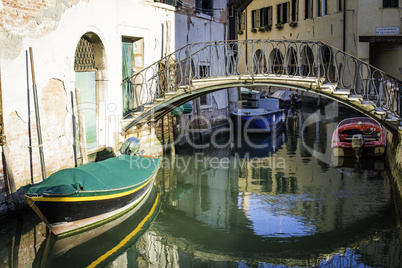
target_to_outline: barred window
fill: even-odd
[[[78,44],[75,52],[74,63],[74,70],[77,72],[84,71],[82,72],[90,71],[94,71],[95,69],[95,60],[94,53],[92,45],[88,40],[87,38],[83,36],[80,40]]]
[[[383,0],[383,8],[398,8],[398,1],[400,0]]]

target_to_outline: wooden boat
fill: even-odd
[[[280,130],[286,120],[285,110],[279,108],[279,100],[268,98],[260,98],[260,93],[257,91],[251,91],[247,90],[241,92],[243,103],[243,108],[237,109],[231,113],[234,123],[239,130],[243,130],[250,133],[268,133]]]
[[[136,206],[123,215],[97,227],[78,234],[67,236],[56,236],[51,233],[47,235],[46,239],[41,245],[33,263],[33,267],[101,267],[106,266],[125,253],[127,249],[131,248],[146,231],[158,214],[161,202],[160,197],[155,187],[152,187],[146,197]]]
[[[351,118],[341,121],[335,130],[332,137],[332,148],[334,156],[355,156],[359,158],[361,156],[384,156],[386,145],[386,136],[384,131],[380,124],[379,124],[373,119],[366,117],[357,117],[355,118]]]
[[[150,190],[155,176],[162,159],[145,156],[131,155],[123,155],[99,162],[86,164],[79,167],[60,170],[42,182],[34,185],[28,185],[24,187],[26,201],[46,224],[54,234],[60,235],[87,230],[115,218],[136,206],[147,194]]]

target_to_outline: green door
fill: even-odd
[[[132,81],[128,79],[133,76],[133,40],[123,40],[122,43],[122,80],[126,82],[122,86],[123,109],[123,116],[127,115],[134,107],[134,95]]]
[[[92,149],[98,146],[97,142],[96,109],[96,104],[95,81],[95,71],[89,71],[87,72],[75,72],[75,88],[80,88],[81,98],[81,102],[84,115],[85,127],[86,135],[87,149]]]

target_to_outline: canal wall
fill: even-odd
[[[53,97],[55,94],[60,94],[54,103],[59,107],[59,114],[47,113],[43,113],[42,126],[49,130],[44,133],[45,162],[46,166],[50,166],[46,173],[48,176],[60,169],[74,167],[73,146],[72,142],[65,142],[72,140],[72,134],[66,139],[66,135],[64,122],[56,119],[61,116],[72,116],[66,112],[65,97],[63,94],[56,90],[57,87],[49,87],[48,96]],[[131,130],[125,133],[121,132],[115,135],[114,140],[113,152],[117,154],[123,142],[130,137],[137,137],[141,142],[141,146],[140,151],[147,155],[155,156],[159,156],[163,155],[163,143],[170,143],[169,138],[173,132],[171,122],[166,119],[162,123],[162,119],[152,125],[145,124],[140,128]],[[28,209],[24,199],[24,195],[22,187],[30,183],[30,178],[29,155],[26,148],[22,145],[25,140],[25,136],[23,134],[27,131],[21,119],[16,116],[13,128],[16,132],[20,131],[20,135],[10,136],[9,140],[10,148],[13,152],[13,157],[20,160],[12,163],[11,171],[18,170],[14,174],[16,191],[16,195],[20,209]],[[0,195],[0,217],[15,212],[15,206],[11,197],[11,192],[5,170],[3,164],[0,171],[0,193],[5,193]],[[34,146],[33,151],[33,166],[34,174],[39,174],[40,166],[38,149]],[[98,151],[89,151],[88,158],[89,162],[95,162]],[[36,175],[33,182],[38,183],[42,181],[41,176]],[[77,160],[78,166],[82,163],[79,155]],[[46,104],[41,108],[46,110]],[[32,142],[36,144],[36,137]],[[13,120],[9,116],[8,121]],[[163,137],[167,138],[163,142]],[[34,127],[33,131],[37,131]]]
[[[388,172],[389,176],[393,179],[391,187],[396,187],[393,192],[398,195],[398,201],[399,211],[402,212],[402,201],[401,203],[402,197],[402,141],[401,143],[402,135],[402,130],[399,130],[398,135],[394,135],[387,131],[387,151],[386,151],[388,166]]]

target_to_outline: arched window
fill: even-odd
[[[311,48],[307,45],[306,45],[302,48],[301,52],[300,67],[300,72],[301,76],[313,76],[315,75],[314,68],[314,56]]]
[[[270,69],[271,73],[280,74],[282,74],[284,69],[283,67],[284,59],[282,52],[278,49],[276,48],[271,51],[269,58],[270,65]]]
[[[291,47],[288,50],[287,54],[286,63],[286,70],[288,75],[295,75],[297,72],[297,68],[298,64],[297,60],[297,56],[295,48]]]
[[[267,63],[266,58],[264,54],[261,49],[258,49],[255,53],[253,59],[253,70],[255,74],[262,74],[267,72]]]

